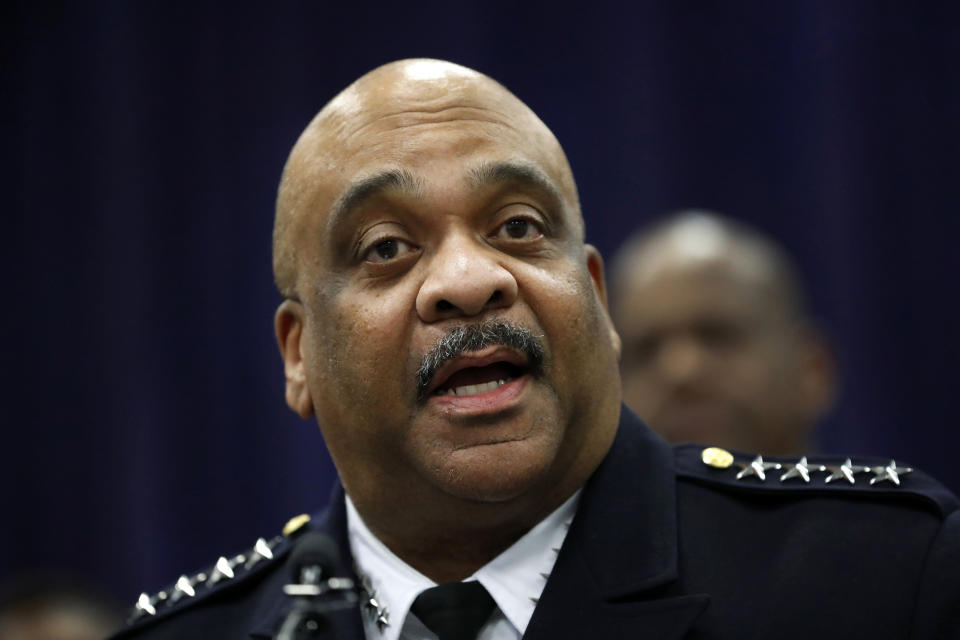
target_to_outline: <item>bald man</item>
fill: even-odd
[[[612,308],[614,320],[624,345],[621,363],[624,401],[670,442],[700,442],[774,455],[802,454],[811,451],[813,433],[818,420],[831,405],[836,384],[832,351],[809,317],[795,272],[787,256],[774,242],[748,227],[709,212],[685,210],[631,236],[612,261]]]
[[[140,594],[126,638],[366,638],[370,640],[543,640],[596,638],[743,638],[839,636],[929,638],[934,630],[955,630],[960,577],[951,569],[960,555],[956,499],[928,476],[891,460],[782,459],[737,456],[719,449],[672,448],[620,405],[619,340],[608,315],[602,260],[585,238],[575,183],[560,145],[534,113],[502,86],[473,70],[437,60],[405,60],[382,66],[357,80],[322,109],[295,144],[281,178],[274,236],[274,269],[282,300],[274,317],[289,407],[305,419],[316,419],[341,479],[325,511],[292,519],[279,537],[260,538],[245,552],[221,557],[200,572],[182,575],[160,591]]]

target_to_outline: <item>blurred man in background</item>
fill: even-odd
[[[121,610],[115,603],[90,584],[59,574],[29,574],[6,579],[0,587],[0,640],[100,640],[119,628],[123,622]]]
[[[621,366],[625,402],[671,442],[703,442],[741,450],[783,455],[804,453],[811,449],[813,432],[818,420],[832,404],[835,388],[835,366],[831,349],[810,318],[795,270],[783,250],[768,238],[743,225],[706,211],[683,211],[633,235],[614,258],[612,269],[612,313],[624,345]]]

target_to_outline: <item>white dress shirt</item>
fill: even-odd
[[[490,618],[478,634],[478,640],[520,640],[528,625],[576,511],[579,491],[507,549],[466,579],[479,581],[489,592],[497,606]],[[436,640],[436,636],[410,611],[411,605],[421,592],[437,584],[405,563],[376,538],[363,521],[348,495],[346,500],[349,541],[358,572],[368,579],[377,600],[387,613],[389,624],[381,630],[372,616],[363,614],[365,632],[368,640]]]

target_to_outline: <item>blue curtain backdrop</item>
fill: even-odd
[[[3,218],[6,275],[0,575],[37,567],[61,567],[92,578],[126,600],[275,533],[290,515],[323,506],[335,475],[316,426],[293,417],[282,400],[282,371],[271,328],[276,295],[269,266],[272,207],[279,170],[299,131],[323,103],[354,78],[384,61],[416,55],[446,58],[480,69],[505,83],[542,116],[565,146],[578,179],[590,239],[609,257],[630,229],[668,210],[691,206],[713,208],[763,228],[794,252],[811,289],[814,308],[838,345],[843,374],[840,403],[822,431],[824,449],[886,455],[924,467],[959,489],[957,294],[960,182],[960,5],[952,2],[639,2],[629,6],[535,2],[394,3],[312,2],[263,4],[142,2],[74,3],[8,2],[2,10]]]

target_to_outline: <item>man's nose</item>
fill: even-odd
[[[416,301],[417,314],[425,323],[464,316],[475,316],[492,309],[508,307],[514,303],[518,294],[518,285],[514,275],[497,260],[501,253],[477,240],[463,237],[446,240],[430,261],[428,273],[419,290]]]
[[[689,336],[675,336],[665,342],[658,356],[658,367],[662,377],[673,384],[683,384],[691,381],[700,376],[706,364],[705,360],[706,356],[704,350],[697,340]]]

